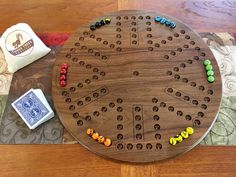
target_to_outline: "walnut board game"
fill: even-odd
[[[135,11],[119,11],[98,17],[84,25],[80,26],[64,45],[57,56],[53,69],[52,90],[54,105],[63,125],[79,143],[89,150],[104,157],[129,162],[150,162],[170,158],[188,151],[195,147],[205,136],[215,121],[221,101],[222,89],[221,77],[217,63],[211,51],[198,34],[181,22],[176,19],[157,12],[133,10]]]

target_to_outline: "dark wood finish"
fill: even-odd
[[[162,14],[149,11],[120,11],[100,17],[79,28],[75,34],[68,40],[57,56],[53,71],[52,92],[56,109],[62,122],[69,132],[83,145],[90,150],[100,155],[119,160],[133,162],[148,162],[170,158],[190,150],[200,142],[206,134],[214,121],[219,108],[221,97],[221,80],[218,66],[210,50],[200,37],[184,24],[172,18]],[[169,145],[169,138],[178,134],[189,126],[195,127],[195,133],[181,143],[174,146]],[[113,140],[112,147],[106,147],[96,142],[86,134],[86,128],[92,128],[100,134]],[[205,69],[203,63],[206,58],[212,60],[216,81],[210,85],[207,81]],[[67,79],[67,85],[64,89],[59,86],[60,66],[63,62],[69,64]],[[153,21],[154,17],[159,15],[176,22],[177,26],[174,30]],[[111,24],[103,26],[95,31],[90,31],[88,26],[106,17],[111,18]]]
[[[176,176],[181,177],[185,176],[190,177],[215,177],[217,176],[224,177],[236,176],[236,159],[235,157],[236,151],[235,147],[230,146],[216,147],[212,146],[212,147],[203,146],[194,148],[191,152],[186,153],[185,155],[157,163],[141,164],[137,165],[128,163],[117,163],[113,161],[106,160],[103,158],[95,155],[78,144],[76,145],[7,145],[0,145],[1,153],[0,163],[1,167],[0,175],[3,177],[22,177],[27,176],[40,177],[44,176],[57,177],[99,177],[103,176],[122,177],[157,177],[161,176],[170,177]]]

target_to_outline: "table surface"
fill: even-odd
[[[23,176],[84,176],[127,176],[131,177],[146,176],[219,176],[236,176],[236,147],[230,146],[200,146],[185,154],[172,159],[156,163],[144,164],[133,164],[123,163],[107,160],[96,155],[90,152],[81,146],[77,145],[0,145],[1,156],[0,161],[1,168],[0,175],[4,177]],[[35,32],[66,32],[71,33],[79,26],[96,17],[112,11],[128,9],[147,9],[159,11],[175,17],[192,27],[197,32],[209,31],[220,32],[236,32],[236,25],[235,21],[236,17],[236,1],[206,0],[202,1],[186,0],[173,1],[173,0],[160,1],[154,0],[105,0],[101,1],[95,0],[89,0],[85,1],[81,0],[53,0],[49,1],[45,0],[38,1],[34,0],[20,2],[15,0],[9,1],[4,0],[0,2],[0,8],[1,22],[0,31],[1,33],[8,27],[18,22],[25,22],[31,25]]]

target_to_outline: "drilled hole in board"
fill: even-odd
[[[131,25],[136,26],[137,23],[136,22],[132,22]]]
[[[117,33],[118,32],[121,32],[121,28],[116,28]]]
[[[177,72],[179,71],[179,68],[178,67],[174,67],[173,70]]]
[[[74,62],[78,62],[78,58],[77,57],[73,57],[72,60]]]
[[[118,98],[117,101],[118,104],[120,104],[124,101],[120,98]]]
[[[117,148],[118,150],[122,150],[124,148],[123,144],[119,143],[118,145],[117,143]]]
[[[148,44],[152,44],[154,42],[152,40],[148,40],[147,42]]]
[[[100,95],[96,92],[94,94],[93,92],[93,97],[96,98]]]
[[[147,34],[147,37],[150,38],[152,37],[152,34]]]
[[[120,41],[116,41],[117,46],[118,45],[121,45],[123,43]]]
[[[87,121],[90,121],[91,119],[91,115],[90,117],[89,115],[85,117],[86,122]]]
[[[186,115],[185,118],[185,119],[189,121],[193,118],[189,115]]]
[[[133,149],[133,145],[130,143],[128,144],[126,145],[128,146],[126,146],[128,150],[132,150]]]
[[[87,46],[81,46],[81,49],[86,50],[87,48]]]
[[[196,48],[194,49],[199,51],[200,49],[200,47],[194,47]]]
[[[134,76],[138,76],[139,74],[139,72],[138,71],[134,71],[133,74]]]
[[[105,76],[107,74],[103,71],[101,71],[100,74],[101,76]]]
[[[187,61],[188,64],[192,64],[194,62],[190,59],[188,60]]]
[[[159,143],[156,144],[156,149],[162,149],[162,145]]]
[[[84,37],[80,37],[79,40],[83,41],[84,39]]]
[[[177,111],[177,116],[182,116],[183,114],[183,112],[181,111]]]
[[[105,45],[108,45],[108,41],[103,41],[104,46]]]
[[[92,76],[93,80],[97,80],[98,78],[98,76],[96,75],[94,75]]]
[[[70,50],[71,52],[75,52],[77,50],[75,48],[71,48]]]
[[[136,134],[136,139],[138,140],[142,139],[142,134]]]
[[[196,83],[195,82],[191,82],[190,84],[192,87],[196,87]]]
[[[213,90],[209,90],[206,92],[210,95],[213,95]]]
[[[122,37],[121,34],[117,34],[116,36],[117,38],[121,38]]]
[[[82,120],[78,120],[77,123],[78,126],[82,126],[83,125],[83,121]]]
[[[68,92],[64,90],[64,92],[63,90],[61,94],[63,95],[61,96],[68,96],[70,94]]]
[[[152,31],[152,28],[149,27],[145,30],[149,31]]]
[[[153,51],[153,47],[148,47],[149,52],[150,51]]]
[[[192,104],[197,105],[198,105],[198,101],[196,100],[192,100]]]
[[[132,28],[131,31],[136,32],[137,29],[136,28]]]
[[[202,104],[201,107],[203,109],[207,109],[207,105],[206,104]]]
[[[137,130],[141,130],[142,129],[142,125],[140,124],[136,124],[135,127]]]
[[[71,98],[66,98],[65,101],[66,103],[70,103],[71,102]]]
[[[136,146],[137,149],[140,150],[144,147],[143,146],[141,143],[138,143]]]
[[[123,108],[122,107],[118,107],[117,110],[118,112],[122,112],[123,110]]]
[[[206,57],[206,54],[202,52],[202,53],[199,54],[204,57],[205,55]]]
[[[182,46],[185,48],[189,48],[189,46],[187,45]]]
[[[158,48],[159,46],[160,48],[160,44],[159,43],[155,43],[155,45],[154,46]]]
[[[124,19],[127,20],[128,20],[128,16],[124,16]]]
[[[93,67],[89,64],[87,64],[86,67],[87,69],[91,69]]]
[[[99,58],[100,54],[99,52],[95,52],[95,54],[94,54],[97,58],[98,56]]]
[[[176,92],[175,94],[177,97],[181,97],[181,93],[180,92]]]
[[[157,115],[154,115],[153,118],[156,122],[157,121],[161,118]]]
[[[179,37],[179,34],[178,33],[174,33],[174,37]]]
[[[175,74],[174,77],[177,81],[178,80],[180,79],[180,76],[177,74]]]
[[[139,16],[138,19],[142,20],[143,18],[143,16]]]
[[[91,33],[90,38],[95,38],[95,36],[96,35],[92,34]]]
[[[155,103],[159,102],[158,101],[158,99],[156,98],[152,98],[152,102]]]
[[[187,84],[188,80],[187,78],[183,78],[182,80],[185,84],[186,82]]]
[[[195,42],[193,41],[188,42],[192,45],[195,45]]]
[[[78,106],[82,106],[83,105],[83,101],[78,101],[77,104]]]
[[[75,87],[71,87],[70,90],[71,92],[75,92],[76,88]]]
[[[73,111],[74,109],[75,111],[75,106],[74,105],[70,105],[69,108],[69,110]]]
[[[79,41],[78,43],[77,41],[75,44],[76,47],[79,47],[80,45]]]
[[[86,79],[85,82],[86,84],[90,84],[91,82],[91,80],[90,79]]]
[[[79,63],[82,67],[85,63],[84,61],[80,61]]]
[[[168,55],[164,55],[164,59],[169,59],[169,56]]]
[[[172,72],[171,71],[167,71],[167,75],[172,75]]]
[[[156,106],[154,106],[152,110],[154,111],[152,112],[156,112],[160,109]]]
[[[190,97],[188,96],[184,96],[184,100],[187,101],[191,100],[190,99]]]
[[[185,39],[190,39],[190,37],[191,36],[187,35],[186,34]]]
[[[87,102],[90,102],[91,100],[91,98],[89,96],[85,98],[86,103]]]
[[[117,118],[118,121],[122,121],[123,120],[123,116],[122,115],[118,115]]]
[[[96,118],[97,117],[101,114],[97,111],[94,111],[93,114]]]
[[[173,89],[171,88],[167,88],[167,92],[172,93],[173,91]]]
[[[174,40],[173,39],[173,37],[169,36],[167,39],[170,41]]]
[[[181,30],[180,32],[181,34],[185,34],[185,30]]]
[[[71,58],[71,54],[66,54],[66,58]]]
[[[176,54],[176,52],[172,51],[171,50],[170,55],[171,55],[175,56]]]
[[[162,44],[166,44],[166,41],[164,40],[161,41]]]
[[[150,150],[152,149],[152,144],[151,143],[147,143],[146,146],[147,149]]]
[[[116,25],[119,26],[122,24],[119,22],[117,22]]]
[[[122,134],[118,134],[117,137],[118,140],[122,140],[123,139],[123,135]]]
[[[194,56],[194,60],[199,60],[199,57],[198,56]]]
[[[110,48],[114,48],[116,46],[114,44],[110,44]]]
[[[106,107],[102,107],[101,110],[103,112],[107,112],[107,108]]]
[[[201,117],[205,116],[204,115],[204,113],[202,112],[198,112],[198,116]]]
[[[132,16],[131,19],[134,20],[137,18],[134,16]]]
[[[161,134],[157,133],[155,135],[156,140],[157,139],[161,139]]]
[[[205,87],[201,85],[202,86],[197,87],[200,89],[198,90],[204,91],[205,89]]]
[[[151,25],[151,22],[146,22],[146,25]]]
[[[169,111],[173,112],[174,111],[174,107],[173,106],[169,106],[168,109]]]
[[[110,104],[109,102],[109,107],[112,108],[116,107],[115,106],[115,105],[112,101]]]
[[[160,103],[160,107],[166,107],[166,103],[162,102]]]
[[[118,130],[122,130],[123,129],[123,125],[122,124],[118,124],[117,127]]]
[[[201,124],[200,120],[196,119],[195,121],[194,119],[194,125],[200,126],[199,125]]]
[[[102,59],[103,60],[107,60],[107,56],[104,56],[103,54]]]
[[[117,20],[121,20],[121,17],[119,16],[116,17]]]
[[[140,112],[141,110],[141,108],[136,106],[135,109],[136,112]]]
[[[154,127],[155,130],[159,130],[160,129],[160,125],[159,124],[155,124]]]
[[[141,116],[140,115],[136,115],[135,118],[136,121],[140,121],[141,120]]]
[[[131,36],[132,38],[136,38],[137,36],[137,34],[132,34]]]
[[[137,41],[134,40],[133,42],[132,40],[132,44],[137,44]]]
[[[100,38],[95,39],[99,42],[103,40]]]
[[[177,50],[178,52],[182,52],[182,48],[178,48]]]
[[[73,113],[73,117],[75,118],[78,118],[79,116],[80,115],[76,112],[77,113]]]
[[[186,64],[185,63],[181,63],[180,66],[181,68],[185,68],[186,66]]]

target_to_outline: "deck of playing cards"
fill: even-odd
[[[51,108],[46,99],[41,89],[31,89],[28,91],[19,98],[12,103],[12,106],[24,121],[30,129],[34,129],[46,121],[54,117],[54,113]]]

